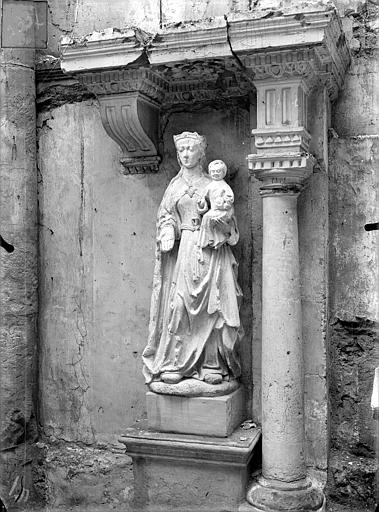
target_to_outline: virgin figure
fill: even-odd
[[[237,350],[243,332],[240,324],[239,307],[242,295],[237,279],[237,263],[230,248],[237,243],[239,237],[236,220],[233,213],[224,243],[216,247],[199,247],[199,231],[204,210],[198,206],[211,179],[204,169],[206,142],[204,137],[194,132],[184,132],[174,137],[180,169],[167,188],[159,208],[157,219],[157,233],[156,262],[153,281],[148,343],[143,353],[143,370],[147,385],[156,382],[176,384],[185,379],[196,379],[212,385],[238,379],[241,373]]]

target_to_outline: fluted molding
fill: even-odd
[[[158,142],[159,110],[166,86],[166,82],[157,74],[147,69],[140,69],[136,70],[109,70],[92,73],[84,73],[79,76],[79,80],[98,98],[102,123],[108,135],[118,144],[122,151],[120,161],[124,174],[137,174],[157,172],[159,168]]]

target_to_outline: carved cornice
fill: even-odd
[[[211,79],[202,79],[198,77],[186,80],[173,81],[169,82],[163,102],[163,107],[168,108],[173,105],[184,103],[203,102],[220,100],[233,97],[243,96],[247,94],[251,91],[252,86],[241,73],[235,72],[230,72],[226,78],[224,77],[220,80],[217,74]]]
[[[350,58],[339,18],[335,11],[318,11],[277,16],[268,19],[252,17],[226,20],[220,18],[208,23],[182,25],[177,28],[162,29],[158,34],[147,34],[138,29],[128,29],[122,33],[113,29],[74,41],[67,38],[62,43],[62,70],[78,78],[99,99],[103,124],[108,133],[122,148],[123,154],[121,159],[126,173],[156,171],[158,164],[157,139],[159,108],[167,109],[177,104],[221,100],[230,97],[246,95],[256,86],[259,103],[264,104],[267,93],[272,105],[264,111],[258,104],[258,125],[255,133],[258,153],[301,153],[309,149],[306,105],[309,90],[318,84],[327,86],[331,99],[335,98],[342,83]],[[262,119],[265,115],[270,117],[267,122]],[[271,79],[273,93],[268,87]],[[289,114],[295,109],[296,116]],[[265,131],[271,130],[273,137]]]
[[[151,34],[147,43],[142,44],[135,29],[123,32],[110,31],[89,36],[76,41],[66,37],[62,41],[62,68],[66,73],[96,72],[100,69],[121,69],[143,57],[150,66],[171,66],[176,63],[215,59],[232,59],[239,58],[257,79],[273,77],[301,76],[305,77],[316,76],[325,83],[333,99],[341,86],[345,72],[350,60],[349,50],[345,41],[340,20],[335,12],[330,10],[285,15],[266,19],[248,17],[244,19],[233,19],[227,22],[222,19],[216,19],[207,25],[185,24],[175,29],[163,29],[157,34]]]
[[[98,96],[110,95],[123,93],[136,92],[141,93],[150,98],[161,103],[168,88],[167,82],[157,73],[145,68],[133,69],[110,70],[87,73],[83,73],[78,76],[79,80],[93,93]]]

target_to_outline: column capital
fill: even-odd
[[[255,138],[256,154],[248,155],[249,170],[255,177],[262,181],[261,194],[265,196],[280,192],[299,192],[304,182],[312,173],[315,159],[309,152],[311,136],[308,130],[308,100],[311,83],[315,76],[313,67],[310,63],[287,61],[274,72],[279,76],[273,79],[274,66],[269,58],[258,72],[258,79],[254,81],[257,89],[257,128],[251,131]]]
[[[262,182],[261,193],[263,197],[280,193],[299,193],[305,182],[313,172],[313,167],[316,161],[312,154],[302,153],[283,155],[249,155],[248,159],[250,173]]]

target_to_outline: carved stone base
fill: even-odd
[[[149,389],[155,393],[167,395],[173,395],[187,397],[206,397],[221,396],[229,394],[238,389],[240,384],[236,380],[224,381],[222,383],[213,385],[197,379],[191,378],[186,378],[176,384],[169,384],[162,382],[153,382],[149,384]]]
[[[140,421],[138,428],[129,428],[120,441],[126,445],[126,453],[132,457],[135,483],[134,488],[134,510],[147,512],[218,512],[225,510],[237,512],[239,505],[244,498],[255,451],[260,435],[260,429],[243,430],[238,428],[230,437],[225,439],[200,436],[162,433],[145,430],[147,424]]]
[[[324,512],[325,508],[325,498],[321,490],[313,486],[312,482],[307,478],[299,481],[287,483],[288,482],[272,481],[261,477],[250,485],[247,495],[248,502],[240,506],[239,512],[306,512],[310,511],[315,512]]]
[[[149,428],[163,432],[175,432],[188,434],[207,435],[219,437],[226,437],[230,435],[236,427],[240,425],[244,418],[243,416],[244,412],[243,391],[241,387],[229,395],[217,397],[183,397],[158,394],[151,392],[147,392],[146,396],[148,421]]]

